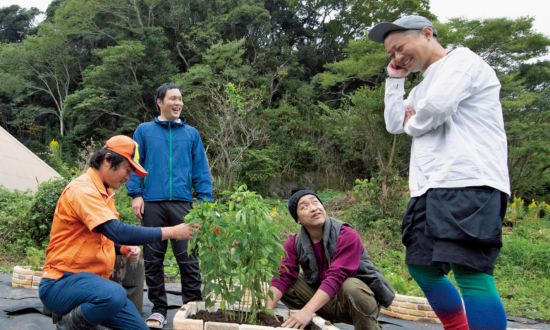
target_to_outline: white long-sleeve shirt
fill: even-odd
[[[385,120],[387,130],[394,135],[404,133],[413,136],[410,169],[409,185],[412,197],[422,196],[429,188],[457,188],[471,186],[490,186],[510,195],[510,187],[507,160],[507,142],[499,96],[501,86],[494,70],[479,56],[466,48],[457,48],[430,66],[423,74],[424,80],[413,90],[405,101],[404,78],[389,78],[386,82],[385,107]],[[403,128],[406,105],[411,106],[416,112]]]

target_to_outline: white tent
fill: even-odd
[[[59,174],[0,126],[0,184],[11,190],[15,189],[22,190],[30,189],[36,191],[39,183],[46,181],[51,178],[59,175]]]

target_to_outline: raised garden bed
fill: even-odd
[[[15,266],[13,270],[12,277],[12,287],[18,287],[30,289],[38,289],[40,282],[42,278],[42,274],[43,268],[41,267],[36,271],[32,270],[30,266]]]
[[[441,323],[441,322],[433,311],[426,298],[401,295],[397,294],[391,306],[387,308],[382,308],[381,313],[387,316],[404,320],[424,322],[429,323]]]
[[[217,322],[208,321],[206,322],[201,319],[195,319],[191,318],[199,312],[205,310],[212,312],[218,311],[220,305],[217,303],[212,307],[206,310],[204,302],[190,302],[189,304],[183,305],[174,317],[173,323],[174,327],[173,330],[263,330],[284,329],[279,327],[243,324],[222,322],[216,321]],[[312,320],[315,329],[326,330],[339,330],[329,322],[318,316],[314,316]],[[282,309],[275,309],[274,311],[276,316],[283,320],[287,319],[297,311]],[[231,305],[230,310],[235,309]]]

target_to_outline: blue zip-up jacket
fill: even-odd
[[[146,178],[140,178],[132,172],[130,180],[126,183],[128,195],[134,198],[142,196],[145,201],[167,201],[171,200],[192,202],[192,185],[198,194],[197,199],[212,202],[212,183],[208,164],[203,144],[199,133],[195,128],[185,124],[185,117],[180,117],[181,123],[170,121],[160,121],[158,115],[154,121],[140,124],[136,130],[133,137],[139,147],[139,162],[149,173]]]

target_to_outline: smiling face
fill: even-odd
[[[157,103],[160,109],[161,114],[160,116],[162,121],[173,121],[177,120],[180,116],[182,109],[183,104],[181,95],[180,90],[175,88],[173,89],[167,90],[165,95],[164,100],[157,99]]]
[[[322,227],[326,220],[326,212],[322,204],[315,195],[306,195],[301,197],[297,205],[297,211],[298,223],[306,227],[306,229],[317,227]]]
[[[409,72],[426,71],[428,67],[432,64],[431,60],[433,55],[433,49],[431,46],[435,42],[430,42],[433,38],[433,32],[431,28],[425,28],[422,30],[396,31],[391,33],[385,38],[384,43],[386,49],[391,59],[394,66],[404,68]]]
[[[130,179],[130,175],[134,170],[134,168],[129,161],[125,161],[119,165],[118,168],[111,167],[111,163],[105,159],[102,164],[99,170],[101,178],[105,185],[113,190],[117,189]]]

